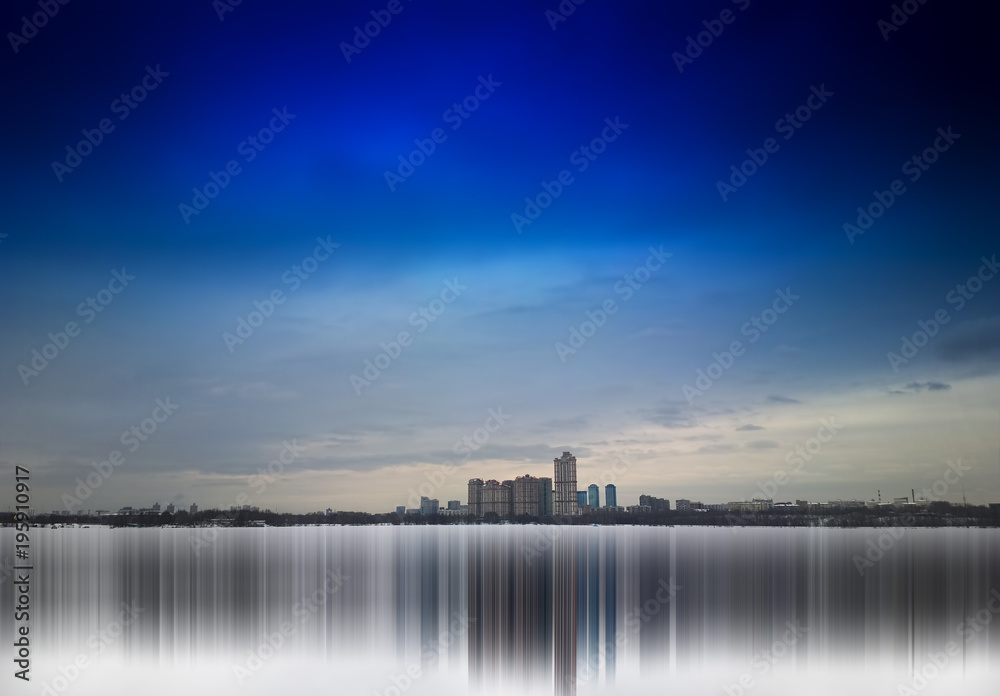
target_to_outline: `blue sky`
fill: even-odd
[[[579,457],[580,486],[614,477],[622,505],[644,494],[722,502],[757,496],[828,418],[844,426],[775,492],[776,499],[871,498],[930,488],[959,457],[968,469],[942,498],[983,503],[1000,500],[997,386],[1000,357],[1000,285],[993,281],[996,235],[995,56],[985,9],[927,3],[886,39],[878,23],[892,15],[891,4],[811,8],[788,2],[583,4],[553,28],[545,15],[559,3],[402,2],[393,15],[384,3],[242,3],[220,17],[212,2],[66,4],[25,42],[8,40],[0,66],[11,106],[0,114],[4,133],[0,326],[0,460],[32,469],[37,509],[51,510],[116,449],[126,458],[82,503],[83,510],[168,503],[231,506],[242,492],[262,508],[392,510],[422,485],[441,500],[464,499],[467,478],[551,474],[553,458],[569,448]],[[120,437],[169,397],[179,406],[132,453]],[[905,188],[861,235],[844,232],[881,196],[898,180]],[[939,310],[946,319],[906,363],[889,360]],[[467,457],[454,446],[483,427],[492,408],[510,416]],[[347,61],[342,47],[374,13],[389,22]],[[0,12],[4,31],[20,33],[38,5],[16,1]],[[684,390],[718,359],[717,380],[689,401]],[[289,443],[296,456],[269,480],[259,476]],[[34,353],[55,340],[66,344],[41,369],[31,368]],[[515,224],[532,200],[545,206],[529,225]],[[258,324],[239,344],[229,340],[243,320]],[[358,389],[367,361],[388,365]],[[182,213],[197,197],[214,193],[197,215]],[[772,315],[778,291],[796,298]],[[591,334],[571,354],[573,330]],[[610,468],[620,455],[632,462],[622,474]],[[734,340],[743,350],[725,365]],[[386,171],[405,175],[390,188]],[[124,287],[112,273],[135,276]]]

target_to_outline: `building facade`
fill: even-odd
[[[610,508],[617,507],[617,503],[616,486],[613,484],[607,484],[605,487],[605,507]]]
[[[599,508],[599,489],[597,484],[590,484],[588,487],[588,497],[587,504],[593,509]]]
[[[540,494],[540,502],[539,504],[541,516],[552,516],[554,513],[554,495],[553,482],[552,478],[546,477],[539,478]]]
[[[516,516],[520,515],[539,516],[540,512],[541,490],[540,480],[530,475],[516,477],[513,486],[513,514]]]
[[[512,510],[512,481],[499,482],[491,479],[485,482],[482,495],[482,517],[493,514],[503,518],[510,517]]]
[[[472,517],[482,518],[482,492],[485,484],[482,479],[476,478],[468,480],[468,512]]]
[[[562,456],[554,459],[554,515],[574,516],[580,513],[576,496],[577,488],[577,459],[568,451],[564,451]]]
[[[547,477],[538,478],[530,475],[526,475],[501,482],[494,480],[470,479],[468,485],[468,497],[467,514],[474,517],[481,518],[492,512],[506,519],[514,515],[545,516],[553,516],[553,499],[554,495],[552,479]],[[449,501],[449,512],[457,507],[458,501]]]
[[[639,506],[649,506],[653,512],[664,511],[670,511],[670,505],[669,500],[648,495],[640,495],[639,500]]]

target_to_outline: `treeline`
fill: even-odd
[[[259,521],[274,527],[328,524],[353,525],[455,525],[511,523],[515,524],[614,525],[662,526],[679,525],[699,526],[880,527],[887,526],[932,527],[964,526],[985,527],[1000,527],[1000,507],[952,505],[944,502],[934,502],[926,509],[910,511],[862,508],[820,510],[813,508],[775,508],[755,512],[697,511],[665,511],[634,513],[603,509],[572,517],[544,517],[520,516],[505,520],[492,512],[480,520],[465,516],[412,514],[401,517],[395,513],[337,512],[328,515],[322,512],[306,513],[277,513],[269,511],[242,511],[202,510],[193,515],[186,511],[171,513],[97,516],[82,514],[69,515],[49,514],[35,515],[30,522],[41,525],[88,524],[147,527],[171,525],[186,526],[206,526],[212,524],[245,528]],[[0,513],[0,524],[13,524],[14,513]]]

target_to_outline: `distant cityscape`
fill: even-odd
[[[387,516],[398,518],[467,518],[471,521],[512,520],[519,518],[571,518],[596,514],[653,515],[666,512],[687,513],[730,513],[741,514],[770,513],[796,515],[847,512],[861,510],[894,514],[928,512],[934,504],[951,505],[939,498],[918,497],[914,489],[906,496],[883,500],[880,491],[870,500],[834,500],[823,502],[811,502],[806,500],[780,501],[764,498],[708,504],[690,499],[676,499],[673,509],[669,499],[647,494],[640,494],[636,505],[618,506],[617,486],[613,483],[605,484],[602,504],[599,484],[590,483],[585,490],[578,490],[577,459],[570,451],[564,451],[561,456],[553,459],[554,477],[537,477],[527,474],[508,480],[474,478],[469,480],[467,503],[452,499],[441,505],[439,499],[421,495],[418,508],[397,505],[394,512],[380,513],[336,512],[332,508],[302,515],[284,513],[293,517],[325,518],[331,520],[340,515],[364,516],[381,519]],[[246,526],[266,526],[257,516],[274,518],[278,513],[250,505],[232,505],[226,510],[218,508],[200,509],[196,503],[182,509],[171,503],[162,508],[158,502],[147,508],[122,507],[116,511],[100,509],[75,512],[64,510],[47,513],[46,518],[82,517],[88,519],[115,518],[140,519],[147,522],[164,517],[192,523],[227,526],[237,522]],[[1000,503],[991,503],[984,507],[994,514],[1000,512]],[[29,510],[29,516],[36,516],[35,510]]]
[[[637,505],[618,506],[616,484],[605,484],[604,505],[600,504],[600,486],[593,482],[584,490],[578,490],[577,458],[565,450],[561,457],[554,458],[554,478],[537,477],[527,474],[511,480],[504,480],[472,478],[468,483],[468,503],[464,505],[458,500],[449,500],[446,507],[440,505],[438,499],[421,496],[419,508],[396,507],[398,516],[421,515],[470,516],[477,519],[500,518],[566,516],[586,515],[600,509],[631,514],[656,513],[672,510],[668,499],[645,494],[639,496]],[[912,488],[909,495],[882,501],[880,492],[871,500],[836,500],[818,503],[801,500],[776,502],[771,499],[755,498],[750,500],[705,504],[687,499],[675,499],[676,512],[727,512],[742,513],[772,510],[803,511],[807,510],[888,509],[895,511],[926,510],[933,501],[918,497]],[[995,503],[988,506],[995,510],[1000,504]]]

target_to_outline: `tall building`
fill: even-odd
[[[482,497],[484,485],[483,479],[475,478],[468,481],[468,511],[471,516],[480,518],[483,516],[482,507]]]
[[[554,492],[552,479],[547,477],[538,478],[540,488],[539,509],[540,516],[552,516],[554,512]]]
[[[198,512],[198,508],[197,504],[192,503],[190,507],[190,511],[189,511],[191,515],[196,515]]]
[[[540,512],[541,487],[539,479],[527,474],[515,479],[513,486],[513,512],[514,516],[521,515],[539,516]]]
[[[616,486],[613,484],[607,484],[605,487],[605,495],[606,503],[605,507],[612,508],[617,506]]]
[[[593,510],[599,507],[599,489],[597,484],[590,484],[588,487],[588,503]]]
[[[485,482],[482,492],[482,517],[493,513],[501,517],[509,517],[512,512],[512,481],[506,481],[502,483],[492,479]]]
[[[577,507],[580,508],[588,504],[587,499],[587,491],[577,491]]]
[[[449,500],[447,504],[447,510],[460,510],[461,506],[460,500]]]
[[[481,479],[470,479],[468,486],[469,495],[468,512],[472,516],[480,518],[492,513],[504,517],[509,517],[512,512],[512,482],[501,483],[492,479],[485,482]]]
[[[570,516],[579,514],[576,496],[577,485],[576,458],[569,451],[564,451],[561,457],[554,459],[554,483],[555,487],[554,502],[554,514]]]
[[[401,517],[405,515],[405,505],[401,505],[396,507],[396,514]]]

